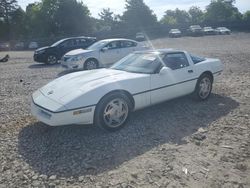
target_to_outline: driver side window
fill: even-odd
[[[120,41],[114,41],[112,42],[111,42],[104,47],[108,48],[109,50],[112,49],[116,49],[120,48]]]
[[[68,48],[73,46],[74,44],[72,40],[66,40],[68,41],[64,41],[64,42],[60,44],[60,47],[64,48]]]
[[[166,66],[173,70],[179,69],[189,66],[189,64],[185,54],[183,53],[169,53],[168,55],[167,53],[163,59],[163,63],[164,62]]]

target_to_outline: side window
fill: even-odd
[[[138,43],[134,42],[131,43],[133,43],[133,47],[136,47]]]
[[[105,46],[109,49],[116,49],[120,48],[120,41],[115,41],[111,42]]]
[[[79,40],[78,43],[79,46],[83,46],[86,45],[87,41],[84,39],[77,39]]]
[[[185,54],[183,53],[169,53],[168,55],[167,53],[163,59],[163,61],[167,67],[171,68],[173,70],[179,69],[189,66],[189,64]]]
[[[60,45],[60,46],[64,48],[72,47],[74,44],[73,40],[67,40]]]
[[[129,41],[122,41],[121,43],[121,47],[124,48],[135,47],[137,44],[135,42]]]
[[[71,42],[71,46],[74,47],[78,45],[78,41],[76,39],[72,39]]]

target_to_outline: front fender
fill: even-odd
[[[79,91],[73,93],[70,95],[63,98],[63,99],[66,104],[64,105],[69,109],[79,108],[89,106],[94,106],[98,104],[102,97],[111,92],[117,90],[122,90],[122,87],[118,85],[108,84],[104,86],[100,87],[98,87],[98,82],[97,85],[92,88],[91,90],[86,88],[86,91],[85,89],[81,90],[77,90]]]

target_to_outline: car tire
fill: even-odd
[[[85,67],[82,69],[86,70],[90,70],[97,69],[99,66],[98,61],[95,59],[90,59],[86,61],[85,62],[83,67]]]
[[[47,60],[46,63],[50,65],[56,64],[58,60],[56,55],[52,54],[51,54],[47,56]]]
[[[206,74],[202,74],[199,78],[197,82],[195,90],[193,94],[195,99],[198,100],[203,101],[208,99],[210,95],[212,90],[213,80],[212,76],[208,74],[204,73]]]
[[[119,93],[115,92],[107,95],[102,99],[101,100],[98,104],[95,111],[95,125],[96,125],[101,128],[108,131],[116,131],[124,127],[129,117],[132,108],[132,104],[128,97],[124,94],[119,92]]]

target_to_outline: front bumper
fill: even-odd
[[[46,55],[44,54],[36,54],[36,52],[33,56],[34,61],[38,62],[42,62],[42,63],[46,62]]]
[[[81,62],[79,61],[66,61],[60,60],[59,62],[63,68],[71,70],[80,69],[81,68],[80,64],[81,66]],[[83,65],[82,66],[83,68]]]
[[[39,105],[34,102],[33,98],[32,97],[31,108],[31,112],[33,116],[34,116],[40,121],[48,125],[53,126],[60,126],[74,124],[93,124],[95,106],[85,107],[76,109],[60,111],[61,112],[54,112]]]
[[[172,37],[181,37],[181,33],[170,33],[169,36]]]

